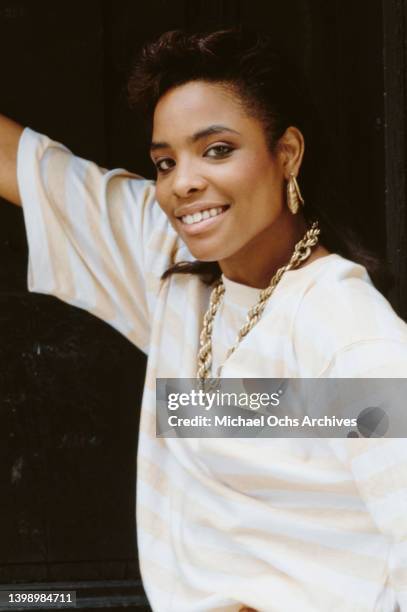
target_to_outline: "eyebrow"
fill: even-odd
[[[203,129],[196,132],[191,136],[188,139],[190,142],[195,143],[201,139],[211,135],[220,133],[224,132],[228,132],[239,135],[241,134],[237,131],[223,125],[215,124]],[[170,144],[165,142],[152,142],[150,146],[150,152],[165,148],[170,148]]]

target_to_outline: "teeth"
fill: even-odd
[[[201,212],[194,213],[193,215],[187,215],[182,217],[182,222],[189,225],[190,224],[196,223],[209,218],[216,216],[222,212],[221,206],[216,208],[212,208],[208,210],[204,210],[201,214]]]

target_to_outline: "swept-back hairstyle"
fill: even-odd
[[[348,203],[338,188],[327,165],[330,157],[328,143],[318,118],[304,77],[292,61],[276,50],[267,35],[239,28],[200,34],[193,34],[178,30],[165,33],[156,40],[144,46],[135,63],[128,81],[128,97],[130,106],[143,111],[150,133],[155,106],[163,94],[173,88],[191,81],[199,80],[227,85],[240,100],[247,113],[262,121],[270,153],[274,153],[279,140],[289,126],[295,126],[302,132],[305,142],[305,152],[299,175],[299,180],[305,203],[303,213],[307,221],[318,219],[321,230],[321,243],[329,250],[340,254],[365,266],[377,287],[382,290],[387,288],[389,277],[384,264],[373,254],[361,245],[361,241],[351,229],[346,214]],[[179,262],[164,273],[163,278],[174,273],[189,273],[200,274],[203,281],[212,284],[222,273],[217,262],[195,262]]]

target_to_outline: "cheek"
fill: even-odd
[[[161,209],[166,215],[170,223],[174,229],[178,234],[179,228],[173,215],[173,208],[171,205],[170,195],[167,189],[160,185],[156,184],[156,190],[155,195],[156,201]]]
[[[276,168],[269,163],[265,163],[263,158],[252,157],[240,170],[237,175],[238,179],[235,183],[234,190],[240,200],[250,201],[257,211],[271,212],[272,209],[278,209],[282,203],[282,187],[283,181]]]
[[[157,182],[156,187],[155,196],[158,203],[161,209],[168,215],[170,210],[169,199],[168,189],[164,189],[166,188]]]
[[[231,198],[234,202],[242,198],[246,199],[251,196],[258,186],[259,181],[263,175],[256,164],[256,159],[242,158],[232,164],[224,164],[226,165],[211,168],[206,174],[209,183],[217,191],[227,199]]]
[[[250,176],[253,182],[267,183],[274,186],[280,181],[280,169],[277,163],[269,157],[271,156],[265,152],[251,156],[246,165],[246,174]]]
[[[279,170],[274,162],[264,153],[242,156],[239,160],[235,167],[235,174],[238,178],[241,185],[247,185],[247,188],[251,190],[258,187],[262,188],[266,185],[270,187],[276,187],[280,182]]]

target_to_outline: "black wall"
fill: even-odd
[[[145,41],[166,30],[181,27],[200,29],[244,23],[273,34],[277,43],[297,58],[307,71],[323,119],[334,142],[337,173],[350,201],[356,223],[366,240],[388,259],[397,279],[390,297],[400,313],[407,317],[407,255],[405,185],[405,5],[399,0],[345,2],[317,0],[222,1],[152,0],[147,3],[106,0],[58,2],[0,1],[0,111],[66,144],[80,156],[91,158],[106,167],[122,166],[150,177],[153,169],[147,157],[141,119],[133,116],[126,107],[124,85],[132,54]],[[137,435],[145,359],[131,344],[101,321],[52,297],[26,293],[27,249],[21,210],[4,203],[0,205],[0,424],[2,520],[0,524],[0,583],[40,583],[71,582],[83,596],[80,607],[131,605],[135,609],[143,609],[137,562],[134,516]]]

